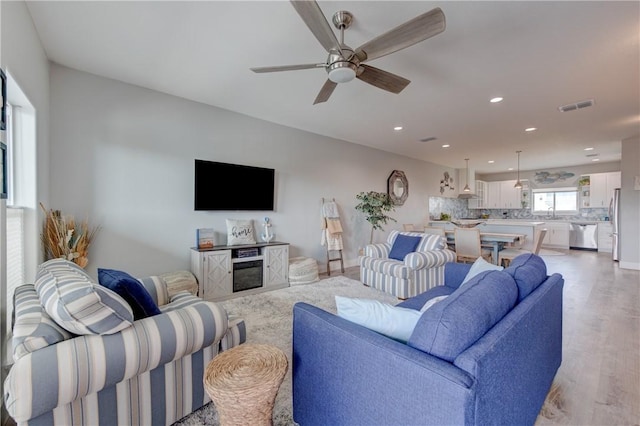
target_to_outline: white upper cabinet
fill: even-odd
[[[588,207],[595,208],[608,208],[611,200],[612,200],[615,187],[616,188],[620,188],[621,182],[621,172],[610,172],[608,173],[598,173],[590,175],[590,182],[588,203]],[[583,200],[582,207],[587,207],[585,204],[585,200]],[[585,197],[584,192],[583,190],[583,197]]]

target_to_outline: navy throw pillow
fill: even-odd
[[[98,268],[98,278],[99,284],[106,287],[120,295],[130,306],[134,315],[134,320],[137,320],[156,315],[161,313],[153,299],[142,283],[128,273],[121,271],[109,269]]]
[[[406,255],[414,251],[420,242],[423,237],[417,236],[411,236],[402,234],[398,234],[394,242],[389,255],[389,258],[401,261],[403,261]]]

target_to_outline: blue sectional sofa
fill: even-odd
[[[351,322],[306,303],[297,303],[293,310],[293,419],[302,426],[317,425],[469,425],[480,424],[521,425],[534,424],[562,360],[562,309],[564,280],[560,274],[547,275],[545,262],[535,254],[525,254],[515,258],[506,270],[482,272],[460,287],[471,266],[467,264],[448,263],[445,268],[445,284],[406,300],[397,306],[420,310],[428,299],[448,295],[421,314],[408,342],[403,343]]]

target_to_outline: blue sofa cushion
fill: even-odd
[[[522,301],[543,282],[547,279],[547,274],[546,265],[541,257],[532,253],[527,253],[518,256],[512,260],[509,267],[503,271],[512,276],[516,283],[518,288],[518,302]]]
[[[394,242],[389,254],[389,258],[401,261],[403,261],[406,255],[414,251],[420,242],[423,237],[417,236],[413,236],[398,234]]]
[[[510,311],[515,306],[518,295],[518,288],[512,277],[503,271],[486,271],[475,276],[470,281],[453,292],[450,296],[434,305],[421,316],[411,336],[407,342],[409,346],[451,362],[463,351],[473,344]]]
[[[98,268],[98,280],[101,285],[106,287],[120,295],[128,303],[132,310],[134,315],[134,320],[138,320],[162,313],[149,293],[142,284],[142,283],[128,273],[122,271],[110,269]]]

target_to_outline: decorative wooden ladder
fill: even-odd
[[[340,261],[341,271],[343,273],[345,272],[344,267],[342,250],[327,250],[327,273],[330,277],[331,274],[330,263],[336,261]],[[337,253],[337,256],[333,257],[331,257],[331,252]]]

